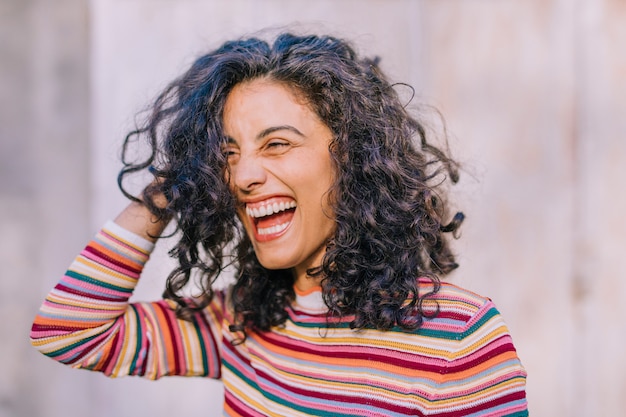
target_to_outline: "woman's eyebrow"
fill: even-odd
[[[262,131],[254,138],[258,141],[277,131],[286,130],[292,132],[301,137],[305,137],[305,135],[296,128],[290,125],[282,125],[278,126],[275,126],[267,128]],[[225,144],[232,144],[237,145],[237,141],[233,137],[229,136],[224,136]]]
[[[262,131],[257,135],[256,140],[259,140],[277,131],[284,130],[286,130],[294,133],[302,137],[306,136],[296,128],[290,125],[281,125],[279,126],[275,126],[267,128]]]

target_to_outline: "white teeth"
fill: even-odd
[[[284,230],[289,224],[289,222],[273,226],[266,228],[259,228],[257,231],[259,235],[263,235],[272,234],[278,233]]]
[[[289,201],[291,202],[270,203],[266,205],[263,205],[257,208],[252,208],[246,207],[246,212],[250,217],[257,218],[263,217],[267,216],[296,207],[295,201]]]

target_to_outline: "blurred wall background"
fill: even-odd
[[[227,39],[271,27],[330,32],[353,39],[363,53],[382,56],[383,67],[393,79],[414,85],[418,102],[434,105],[445,116],[451,149],[466,168],[454,198],[468,217],[456,247],[462,267],[449,280],[493,298],[507,321],[528,374],[528,396],[533,416],[620,416],[626,396],[626,302],[626,278],[621,261],[626,255],[626,34],[626,3],[620,0],[229,0],[39,0],[0,0],[0,266],[0,417],[44,417],[168,415],[216,416],[221,414],[221,385],[216,381],[174,378],[153,382],[130,377],[111,381],[101,375],[68,369],[37,354],[27,341],[30,322],[44,296],[97,228],[126,204],[115,184],[120,144],[135,115],[171,79],[187,67],[194,57]],[[146,299],[159,297],[167,264],[159,248],[135,297]]]

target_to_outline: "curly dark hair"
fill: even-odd
[[[180,237],[170,254],[178,259],[178,265],[168,278],[164,297],[177,301],[179,318],[189,317],[189,313],[204,308],[213,297],[213,282],[228,265],[234,265],[238,273],[230,298],[237,322],[230,330],[237,331],[266,331],[285,322],[287,315],[285,309],[294,299],[294,279],[290,270],[268,270],[258,262],[250,241],[236,215],[236,201],[225,180],[226,159],[221,150],[224,139],[222,116],[227,95],[239,83],[262,77],[285,85],[301,97],[329,128],[334,136],[328,148],[337,173],[328,195],[336,220],[336,229],[328,244],[321,266],[308,271],[309,275],[321,278],[324,299],[332,317],[353,316],[351,326],[356,329],[370,328],[387,329],[398,326],[410,331],[419,327],[425,317],[437,313],[423,308],[423,301],[437,293],[440,286],[439,278],[457,267],[445,234],[456,232],[464,216],[459,212],[448,222],[441,185],[447,180],[458,181],[458,167],[445,150],[428,142],[425,127],[407,112],[396,91],[379,69],[378,59],[359,58],[349,42],[329,36],[298,36],[288,33],[279,35],[271,45],[258,37],[231,41],[197,59],[187,72],[167,86],[154,103],[144,124],[128,134],[124,143],[122,159],[125,165],[118,177],[119,186],[127,197],[135,199],[124,187],[124,179],[132,173],[149,169],[157,179],[143,191],[141,200],[160,219],[175,218]],[[149,156],[139,161],[129,159],[130,146],[140,137],[147,137],[151,150]],[[198,272],[203,293],[194,303],[189,303],[182,291]],[[433,285],[421,290],[418,277],[426,277]],[[164,194],[168,203],[162,208],[154,200]]]

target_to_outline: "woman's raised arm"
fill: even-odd
[[[99,371],[109,376],[138,375],[153,379],[168,375],[178,375],[219,377],[220,363],[218,344],[221,331],[223,297],[218,293],[211,304],[193,316],[191,321],[180,320],[176,316],[173,303],[163,300],[151,303],[129,303],[129,299],[154,246],[154,242],[166,225],[165,221],[160,222],[140,203],[132,203],[112,222],[108,222],[76,258],[60,281],[49,293],[35,318],[31,332],[31,343],[45,355],[73,367]]]

